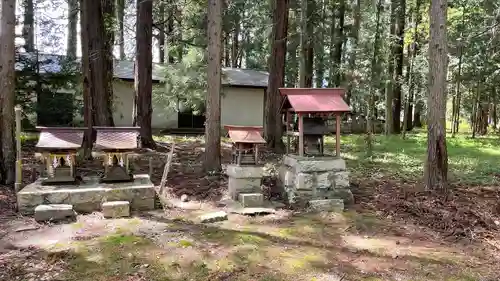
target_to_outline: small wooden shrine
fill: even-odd
[[[134,178],[130,171],[130,157],[138,148],[139,127],[93,127],[96,132],[96,140],[94,146],[95,151],[94,156],[100,157],[102,159],[104,168],[104,174],[101,179],[101,182],[118,182],[133,181]]]
[[[41,183],[44,184],[72,184],[77,183],[76,166],[76,156],[82,145],[84,134],[86,128],[56,127],[37,127],[40,132],[39,138],[36,147],[39,153],[44,166],[42,170],[46,177],[43,177]]]
[[[343,99],[345,90],[341,88],[280,88],[279,91],[285,98],[282,109],[285,116],[286,129],[285,132],[287,138],[286,149],[287,154],[291,153],[291,138],[298,139],[295,151],[299,156],[310,155],[324,155],[324,135],[333,132],[327,125],[327,121],[330,116],[335,116],[336,150],[336,156],[340,158],[340,132],[341,114],[352,110]]]
[[[259,126],[245,126],[225,125],[224,127],[228,132],[229,137],[233,143],[232,152],[232,164],[240,165],[258,165],[259,145],[266,143],[261,135],[263,128]]]

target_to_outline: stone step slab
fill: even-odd
[[[36,221],[56,221],[65,219],[69,218],[73,218],[77,215],[73,209],[73,206],[68,204],[49,204],[47,205],[38,205],[35,209],[34,213],[34,217]]]
[[[309,210],[317,212],[342,212],[344,209],[344,203],[343,199],[321,199],[317,200],[312,200],[308,201],[308,206]]]
[[[245,193],[243,194],[239,194],[238,198],[243,207],[262,207],[264,204],[264,198],[263,194],[259,193]]]
[[[228,218],[228,217],[227,213],[223,211],[218,211],[220,212],[214,212],[205,214],[200,216],[199,219],[201,223],[209,223],[227,220]]]
[[[107,201],[109,202],[104,202],[102,205],[102,212],[104,217],[107,218],[112,218],[129,217],[130,215],[130,202],[126,201]]]

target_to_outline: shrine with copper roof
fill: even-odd
[[[345,90],[341,88],[280,88],[279,90],[284,99],[282,106],[282,112],[284,116],[286,143],[286,154],[283,159],[279,172],[280,182],[283,186],[288,203],[292,205],[306,206],[315,204],[319,201],[329,200],[328,206],[332,206],[340,201],[348,204],[353,201],[353,196],[350,190],[345,160],[341,158],[340,149],[340,127],[342,114],[352,111],[343,98]],[[335,117],[335,154],[325,153],[324,142],[324,136],[333,133],[326,121],[331,117]]]

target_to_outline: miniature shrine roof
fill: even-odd
[[[259,126],[242,126],[228,125],[223,126],[228,132],[229,136],[234,143],[247,143],[262,144],[266,143],[266,142],[261,135],[263,128]]]
[[[351,110],[348,104],[344,101],[343,97],[345,90],[341,88],[279,88],[280,94],[286,96],[289,103],[295,112],[311,113],[320,112],[350,112]]]
[[[82,144],[84,135],[86,128],[60,127],[37,127],[40,132],[39,138],[36,147],[41,149],[52,150],[75,150],[80,148]]]
[[[96,137],[95,148],[99,150],[133,150],[138,148],[139,127],[93,127],[96,131]]]

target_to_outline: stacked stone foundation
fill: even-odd
[[[350,189],[349,178],[349,174],[346,168],[345,160],[335,157],[328,157],[324,156],[318,157],[310,157],[291,155],[285,155],[281,166],[279,170],[279,179],[284,189],[285,195],[289,205],[296,207],[303,207],[307,206],[310,200],[327,199],[343,199],[345,205],[353,204],[353,195]]]

